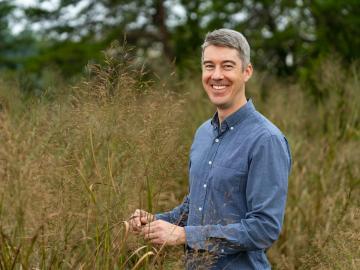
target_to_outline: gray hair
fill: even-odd
[[[244,70],[250,62],[250,47],[245,37],[239,32],[229,29],[221,28],[223,29],[218,29],[208,33],[205,38],[204,42],[201,47],[202,51],[201,61],[203,58],[205,48],[211,45],[225,47],[233,48],[237,50],[240,58],[242,62],[242,69]]]

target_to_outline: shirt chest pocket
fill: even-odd
[[[243,170],[238,170],[231,168],[226,167],[216,164],[214,164],[211,170],[211,181],[212,187],[218,191],[220,191],[223,196],[228,197],[232,197],[234,193],[238,193],[244,189],[246,184],[247,172]]]

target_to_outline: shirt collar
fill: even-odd
[[[255,107],[251,99],[249,99],[246,104],[241,107],[235,112],[225,118],[221,125],[222,126],[227,127],[231,127],[238,123],[243,121],[251,114],[255,111],[256,111]],[[219,127],[219,125],[218,112],[216,112],[213,117],[211,121],[211,123],[214,128],[214,129]]]

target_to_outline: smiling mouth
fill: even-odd
[[[226,88],[228,86],[226,85],[211,85],[213,89],[214,88],[216,90],[222,90]]]

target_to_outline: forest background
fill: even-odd
[[[288,137],[294,157],[284,226],[280,238],[268,253],[274,269],[360,269],[360,227],[359,108],[360,2],[356,0],[299,0],[295,1],[277,0],[205,1],[171,0],[0,0],[0,269],[183,269],[182,248],[158,248],[128,234],[125,220],[136,207],[155,212],[172,208],[179,203],[187,192],[187,166],[189,149],[195,129],[215,112],[201,87],[200,46],[206,33],[225,26],[242,32],[250,42],[255,73],[247,86],[248,97],[252,98],[257,108],[278,126]]]

